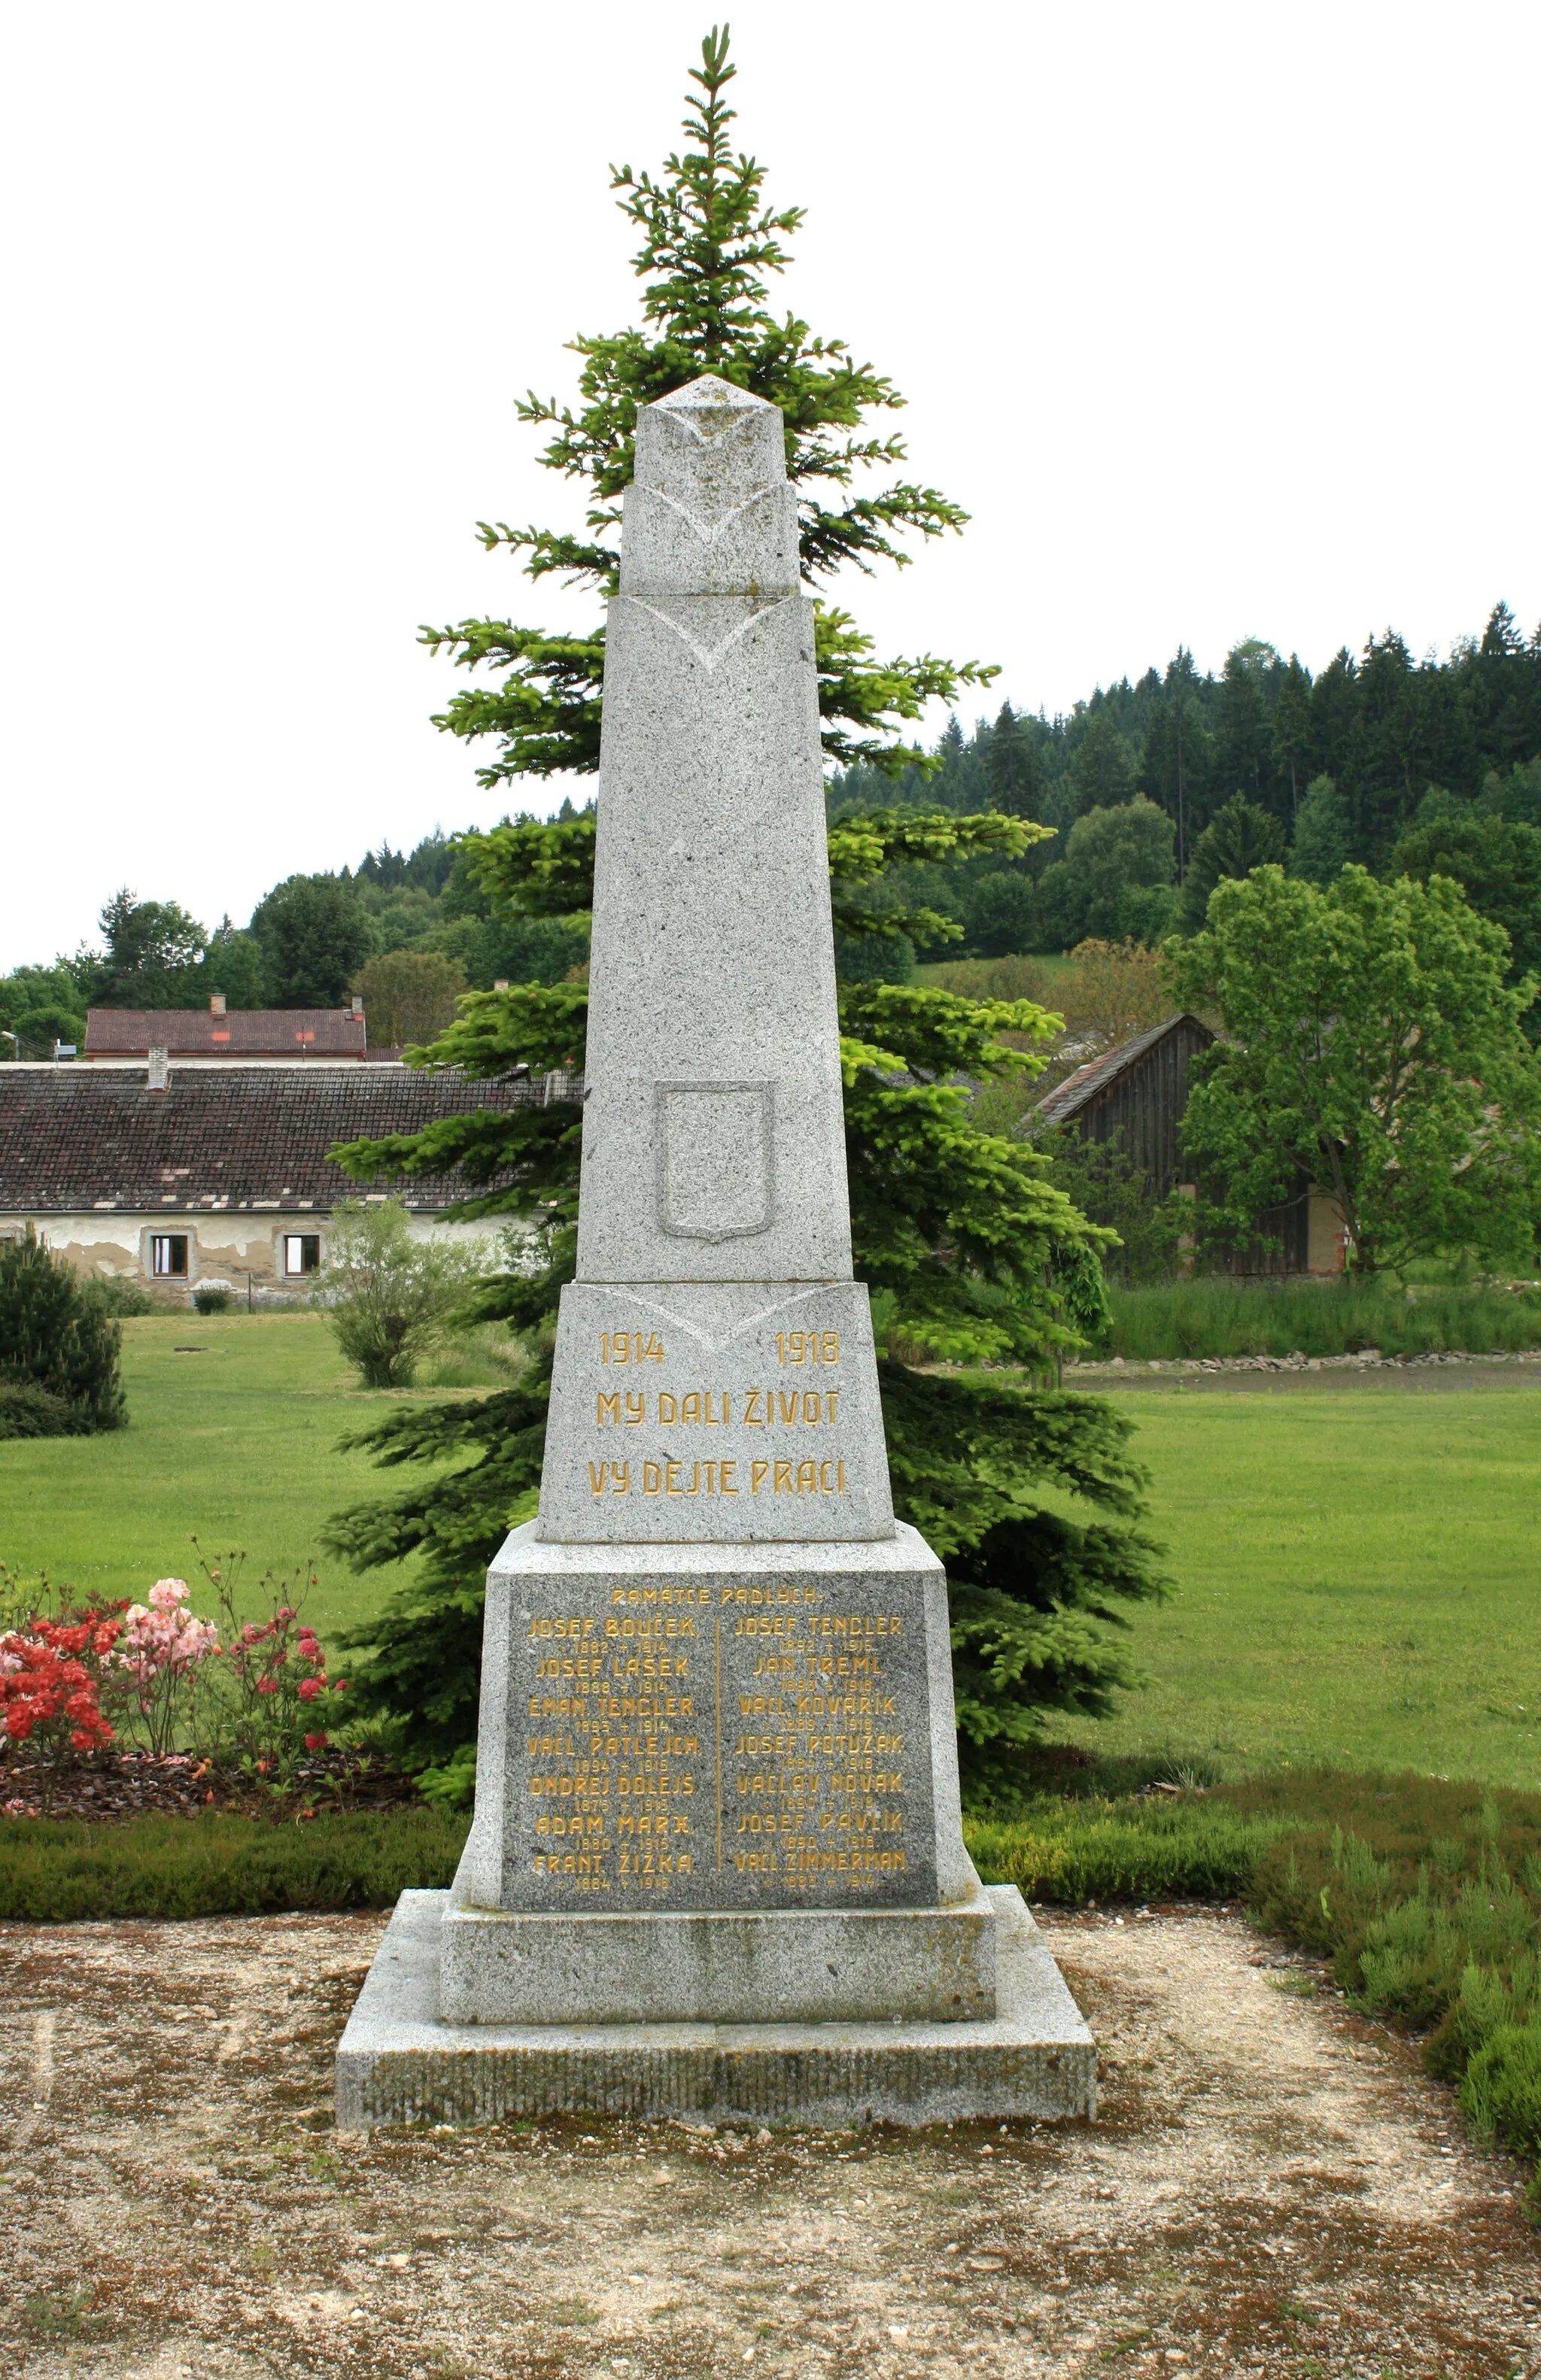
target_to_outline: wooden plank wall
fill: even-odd
[[[1190,1064],[1193,1056],[1209,1046],[1211,1038],[1197,1021],[1182,1018],[1153,1047],[1103,1091],[1092,1099],[1074,1119],[1083,1138],[1105,1142],[1120,1133],[1123,1154],[1148,1175],[1153,1196],[1164,1197],[1176,1183],[1191,1177],[1191,1167],[1180,1149],[1177,1130],[1188,1099]]]

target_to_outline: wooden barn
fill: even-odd
[[[1215,1035],[1198,1017],[1183,1013],[1141,1033],[1079,1068],[1039,1101],[1035,1114],[1046,1124],[1073,1124],[1081,1137],[1106,1143],[1118,1135],[1123,1154],[1146,1175],[1151,1197],[1158,1200],[1192,1179],[1192,1162],[1182,1152],[1178,1130],[1188,1101],[1192,1061],[1213,1044]],[[1303,1177],[1293,1196],[1258,1216],[1254,1241],[1229,1258],[1226,1269],[1239,1274],[1331,1274],[1342,1271],[1344,1257],[1340,1214],[1331,1196],[1312,1188]]]
[[[1074,1123],[1081,1137],[1105,1143],[1119,1135],[1124,1157],[1147,1175],[1153,1197],[1162,1198],[1185,1177],[1185,1162],[1179,1141],[1179,1127],[1188,1099],[1191,1060],[1210,1046],[1215,1037],[1197,1016],[1183,1013],[1150,1028],[1081,1066],[1037,1104],[1036,1115],[1046,1124]]]

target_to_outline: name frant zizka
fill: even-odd
[[[705,1877],[722,1876],[772,1897],[878,1894],[906,1874],[907,1725],[893,1666],[919,1650],[912,1614],[845,1609],[827,1585],[788,1582],[761,1586],[690,1585],[607,1588],[603,1608],[528,1618],[528,1856],[532,1878],[567,1894],[693,1894]]]

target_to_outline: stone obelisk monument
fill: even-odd
[[[830,2120],[1084,2111],[1095,2092],[1092,2042],[1015,1890],[983,1888],[961,1840],[945,1577],[938,1559],[892,1511],[867,1294],[852,1274],[811,599],[800,588],[796,509],[777,409],[711,376],[641,410],[606,651],[577,1280],[563,1293],[539,1517],[511,1533],[488,1577],[475,1819],[451,1893],[405,1895],[338,2055],[339,2117],[348,2123],[570,2107]]]

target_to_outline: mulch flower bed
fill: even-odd
[[[339,1751],[309,1757],[286,1784],[245,1766],[104,1747],[61,1767],[26,1756],[19,1747],[7,1757],[0,1757],[0,1816],[121,1822],[145,1813],[191,1816],[208,1809],[275,1821],[303,1820],[334,1810],[380,1811],[422,1805],[414,1780],[381,1762]]]

